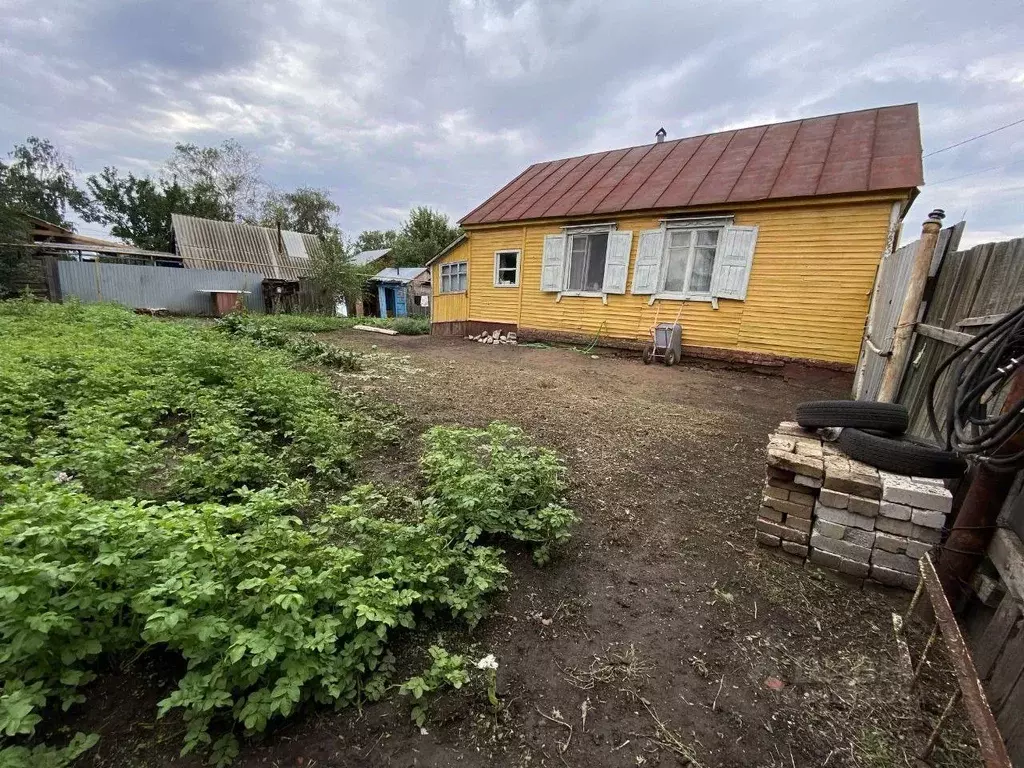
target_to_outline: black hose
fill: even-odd
[[[1024,465],[1024,450],[1008,453],[1003,453],[1004,446],[1024,428],[1024,399],[1003,407],[1001,393],[1009,384],[1014,374],[1024,363],[1024,304],[985,330],[965,345],[961,346],[941,364],[929,381],[927,407],[930,425],[936,440],[950,450],[997,471],[1014,471]],[[940,379],[948,369],[951,390],[947,401],[937,404],[937,390]],[[937,410],[943,410],[944,423],[940,426]]]

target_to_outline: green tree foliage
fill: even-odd
[[[412,209],[408,218],[402,225],[395,238],[392,254],[395,260],[396,266],[422,266],[437,253],[460,236],[461,230],[457,226],[453,226],[447,216],[430,208],[421,206]]]
[[[357,299],[362,294],[365,276],[354,262],[351,254],[337,233],[329,233],[321,238],[321,250],[311,253],[311,277],[335,302]]]
[[[222,195],[207,181],[183,187],[180,183],[137,176],[131,173],[122,174],[116,168],[106,167],[100,174],[88,176],[87,185],[91,198],[81,215],[88,221],[100,223],[109,227],[112,234],[140,248],[161,251],[172,251],[172,235],[171,214],[176,213],[221,220],[232,219],[231,208],[225,205]]]
[[[353,253],[359,253],[365,251],[378,250],[393,247],[398,234],[393,230],[367,230],[362,232],[356,240],[353,246]]]
[[[165,177],[187,189],[204,188],[213,190],[228,220],[250,221],[256,217],[262,204],[266,186],[261,177],[261,164],[259,158],[234,139],[227,139],[217,146],[203,147],[189,143],[178,143],[166,164]]]
[[[260,223],[265,226],[273,227],[279,224],[283,229],[312,234],[322,237],[338,236],[336,217],[341,208],[331,199],[329,190],[301,187],[292,192],[271,192],[263,202]]]
[[[30,136],[24,144],[16,145],[10,153],[8,162],[0,162],[0,208],[6,211],[7,216],[17,213],[35,216],[70,229],[74,228],[68,217],[69,209],[74,210],[85,204],[86,198],[74,181],[75,170],[71,161],[48,140]]]
[[[20,245],[30,241],[30,225],[25,215],[34,216],[71,229],[75,229],[68,216],[70,210],[80,208],[86,199],[74,180],[74,168],[70,160],[49,141],[30,136],[23,144],[16,145],[9,154],[6,162],[0,160],[0,298],[13,292],[18,278],[22,275],[28,250]]]

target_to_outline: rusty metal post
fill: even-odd
[[[881,402],[893,402],[897,396],[902,377],[910,351],[914,330],[928,278],[932,258],[945,213],[940,209],[935,209],[929,214],[929,218],[922,224],[922,232],[915,254],[906,294],[895,330],[890,353],[885,366],[877,400]]]
[[[950,697],[944,709],[934,727],[926,745],[922,751],[917,757],[921,760],[927,760],[931,754],[946,723],[955,705],[962,698],[962,691],[958,688]]]
[[[945,594],[953,606],[957,606],[974,571],[984,556],[995,530],[998,516],[1015,480],[1015,472],[994,472],[981,463],[972,475],[969,486],[936,566]],[[1003,409],[1004,413],[1024,398],[1024,369],[1018,369],[1013,376]],[[1018,433],[999,449],[998,453],[1014,453],[1024,448],[1024,434]]]

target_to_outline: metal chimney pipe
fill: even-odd
[[[663,126],[656,132],[656,143],[662,143],[666,139],[667,133]]]

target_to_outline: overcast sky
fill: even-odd
[[[663,124],[671,139],[728,128],[898,103],[920,102],[925,153],[1024,117],[1024,12],[1020,0],[917,0],[648,2],[609,0],[395,0],[258,2],[254,0],[60,0],[0,0],[0,146],[4,151],[31,134],[49,138],[70,154],[83,174],[110,165],[141,172],[156,172],[178,141],[212,144],[233,136],[262,157],[266,179],[282,190],[304,184],[328,188],[342,208],[341,225],[347,234],[396,225],[412,205],[429,205],[460,218],[532,162],[648,142]],[[1024,236],[1024,128],[1024,123],[925,160],[926,185],[907,222],[910,233],[935,205],[957,218],[966,211],[970,243]]]

